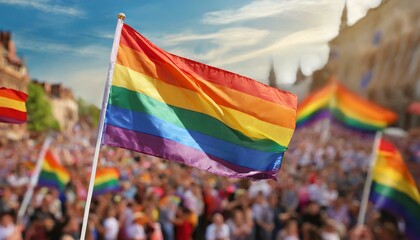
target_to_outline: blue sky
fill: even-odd
[[[215,0],[208,1],[190,0],[177,1],[173,0],[121,0],[117,1],[105,0],[56,0],[0,0],[0,29],[11,31],[19,53],[26,61],[31,77],[50,82],[61,82],[73,89],[76,95],[96,104],[101,103],[103,87],[106,75],[110,50],[118,13],[123,11],[127,16],[126,22],[165,50],[196,60],[242,74],[266,83],[271,59],[273,59],[279,82],[287,83],[293,82],[296,70],[300,67],[304,73],[309,75],[315,70],[320,68],[327,62],[329,50],[327,42],[337,35],[342,11],[345,4],[344,0]],[[350,25],[366,14],[367,9],[378,6],[381,0],[347,0]]]

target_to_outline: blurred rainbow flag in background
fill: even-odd
[[[104,144],[120,147],[182,163],[213,173],[230,177],[246,177],[256,179],[274,178],[280,168],[283,157],[294,131],[296,120],[297,97],[290,93],[273,88],[248,78],[168,53],[155,46],[129,26],[123,25],[105,120]]]
[[[346,88],[336,80],[331,80],[331,82],[324,87],[311,94],[299,104],[298,108],[297,127],[301,127],[307,125],[316,120],[326,118],[333,118],[337,120],[341,123],[350,128],[363,131],[377,131],[385,128],[397,120],[397,115],[393,112],[363,98],[352,92]]]
[[[402,218],[405,222],[406,234],[409,239],[418,239],[420,231],[420,195],[415,182],[412,176],[409,172],[400,153],[391,142],[381,140],[378,151],[375,164],[372,170],[372,183],[370,195],[370,199],[374,204],[377,209],[381,209],[389,212],[398,217]]]
[[[11,89],[0,87],[0,122],[20,124],[26,122],[27,118],[26,102],[28,95],[25,93]]]
[[[45,155],[42,165],[38,181],[38,186],[42,186],[55,188],[61,191],[64,191],[66,186],[70,180],[70,175],[68,171],[60,164],[50,150],[48,150]]]
[[[115,168],[101,168],[96,171],[95,181],[94,184],[93,195],[95,196],[103,194],[110,192],[119,191],[120,189],[119,179],[120,175],[117,169]]]

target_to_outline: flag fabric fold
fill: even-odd
[[[362,131],[372,132],[384,129],[385,128],[397,120],[397,114],[359,96],[346,88],[336,80],[331,80],[329,84],[308,96],[307,98],[300,103],[298,109],[297,126],[300,127],[305,126],[319,119],[332,118],[349,128]]]
[[[406,230],[406,234],[409,239],[418,239],[420,226],[420,195],[416,183],[408,170],[400,153],[391,142],[385,140],[381,140],[376,159],[375,164],[372,170],[372,184],[369,199],[374,204],[375,208],[387,211],[392,214],[404,220]]]
[[[61,191],[64,191],[66,186],[70,180],[70,175],[68,171],[59,163],[57,159],[52,152],[48,150],[45,155],[42,165],[40,174],[38,180],[38,186],[41,186],[55,188]]]
[[[280,167],[284,153],[291,139],[295,127],[297,102],[295,95],[268,86],[248,78],[171,54],[155,46],[129,26],[125,24],[122,29],[118,53],[113,75],[105,121],[104,144],[124,148],[178,162],[217,174],[232,177],[246,177],[255,179],[274,178]]]
[[[25,93],[12,89],[0,87],[0,122],[19,124],[26,122],[27,118],[26,102],[28,95]]]

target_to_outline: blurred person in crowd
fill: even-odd
[[[127,234],[128,240],[146,240],[146,234],[144,228],[148,221],[148,217],[142,212],[136,212],[132,217],[132,223],[129,225]]]
[[[35,216],[39,214],[43,214],[48,216],[54,219],[58,220],[57,216],[61,218],[61,214],[57,213],[57,211],[61,211],[61,207],[59,208],[58,209],[57,205],[62,205],[55,202],[59,200],[57,200],[55,195],[51,194],[51,192],[45,188],[41,188],[37,195],[40,199],[40,206],[36,207],[35,208],[33,212],[33,216]]]
[[[90,211],[88,219],[87,231],[85,237],[86,240],[98,240],[99,238],[99,234],[96,228],[96,225],[98,221],[97,218],[96,214]]]
[[[208,240],[229,240],[230,238],[230,234],[228,225],[224,223],[224,219],[222,214],[218,213],[215,213],[213,217],[213,223],[208,226],[206,230],[206,234],[205,239]]]
[[[249,197],[252,199],[256,197],[261,194],[264,196],[262,197],[267,197],[271,192],[271,188],[267,180],[260,180],[262,181],[258,181],[252,182],[252,183],[248,190]]]
[[[352,200],[349,207],[349,228],[353,228],[356,225],[358,216],[359,214],[360,205],[360,201],[356,200]]]
[[[1,193],[0,204],[0,213],[10,211],[12,210],[17,212],[19,207],[18,196],[14,193],[10,187],[4,187]]]
[[[322,219],[321,209],[319,204],[315,202],[309,202],[303,211],[302,218],[302,224],[308,224],[313,226],[316,228],[321,228],[323,224]]]
[[[76,240],[76,238],[75,238],[70,235],[64,234],[66,235],[64,235],[59,239],[62,240]]]
[[[282,206],[280,205],[279,200],[279,195],[275,192],[273,192],[269,195],[268,200],[269,205],[272,213],[272,219],[274,226],[274,227],[271,234],[271,240],[275,240],[283,224],[284,218],[284,214],[286,213],[286,209]]]
[[[184,206],[182,206],[177,209],[177,212],[174,220],[173,220],[175,228],[175,240],[191,240],[194,228],[194,226],[191,220],[191,216],[192,212],[187,208]]]
[[[227,225],[229,226],[230,238],[232,240],[250,240],[252,236],[252,225],[247,224],[247,221],[242,210],[240,209],[235,209],[234,211],[233,209],[232,217],[228,220],[227,221]]]
[[[327,215],[332,219],[337,222],[341,231],[346,231],[344,230],[349,228],[350,222],[348,206],[345,201],[344,195],[340,194],[339,194],[338,198],[334,201],[329,206],[327,210]]]
[[[12,211],[5,211],[1,213],[0,214],[0,240],[9,240],[12,238],[15,233],[17,229],[16,225],[14,224],[13,213]]]
[[[341,238],[339,233],[337,229],[337,224],[334,220],[330,219],[324,219],[324,224],[321,230],[321,236],[323,240],[340,240]],[[343,235],[344,237],[344,234]]]
[[[213,179],[212,178],[208,178],[204,180],[203,193],[204,201],[205,207],[206,205],[205,212],[206,224],[211,221],[213,214],[217,212],[222,210],[221,205],[221,200],[218,192],[215,188],[215,184]]]
[[[307,223],[306,223],[302,225],[302,239],[305,240],[322,240],[321,231],[320,233],[320,228],[319,228],[314,225]]]
[[[152,240],[163,240],[163,236],[162,231],[160,224],[157,220],[158,220],[158,211],[155,207],[155,206],[151,204],[145,208],[145,213],[147,217],[148,220],[146,224],[146,231],[147,239]]]
[[[324,187],[322,190],[321,195],[322,193],[322,198],[321,205],[325,207],[330,206],[338,197],[338,192],[336,189],[336,184],[333,182],[331,182],[327,184],[327,187]]]
[[[79,239],[80,237],[80,231],[81,231],[79,222],[77,217],[73,216],[66,216],[63,226],[60,232],[64,233],[63,237],[66,236],[70,237],[74,239]]]
[[[251,202],[249,197],[245,189],[239,188],[241,189],[236,190],[235,194],[233,195],[234,199],[225,206],[225,210],[232,212],[232,211],[237,210],[241,211],[244,218],[243,219],[244,228],[250,229],[249,238],[253,238],[255,233],[254,230],[254,221],[253,212],[251,206]]]
[[[29,227],[28,226],[26,230],[25,240],[54,240],[55,234],[52,234],[54,229],[56,226],[56,221],[52,215],[44,212],[39,211],[34,215],[32,217]]]
[[[262,191],[258,192],[254,200],[254,203],[252,207],[256,230],[256,237],[257,239],[266,240],[270,240],[271,238],[272,231],[274,230],[274,214],[272,209],[264,195]]]
[[[22,163],[18,163],[15,169],[12,171],[10,173],[7,177],[7,181],[10,185],[11,186],[17,188],[26,186],[29,182],[29,178],[30,174],[27,172]]]
[[[363,226],[357,226],[349,232],[349,240],[372,240],[374,239],[371,231],[367,226],[361,225]]]
[[[103,222],[103,227],[101,232],[102,232],[104,239],[105,240],[116,240],[118,235],[119,229],[119,222],[116,217],[117,213],[114,207],[111,206],[110,205],[106,211],[106,217]]]
[[[277,236],[276,240],[299,240],[299,232],[298,223],[296,219],[294,218],[290,218],[285,221],[284,226],[281,231],[277,234]]]
[[[373,231],[374,239],[387,240],[403,239],[403,237],[400,232],[398,228],[395,224],[391,222],[386,221],[381,223],[376,223],[373,227]]]
[[[175,193],[175,189],[169,184],[167,184],[164,191],[165,191],[166,196],[165,196],[160,200],[159,209],[160,207],[159,221],[161,225],[163,234],[165,240],[174,240],[174,226],[173,221],[175,218],[175,216],[177,208],[177,201],[179,198],[174,195]]]

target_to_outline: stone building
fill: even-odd
[[[399,126],[406,128],[414,126],[419,124],[418,118],[407,113],[407,108],[410,103],[420,99],[420,1],[404,0],[384,0],[380,6],[369,11],[367,15],[352,26],[346,26],[345,12],[343,15],[342,24],[339,35],[330,42],[331,52],[329,61],[324,68],[314,73],[313,89],[323,85],[330,76],[335,76],[350,89],[367,98],[393,110],[399,114]]]
[[[16,49],[12,37],[11,33],[6,31],[0,31],[0,87],[4,87],[13,89],[27,93],[27,88],[29,81],[29,75],[24,61],[17,56]],[[26,124],[8,124],[0,123],[0,135],[10,139],[21,139],[24,135],[26,131]]]
[[[74,126],[78,121],[78,105],[74,97],[72,92],[69,88],[65,88],[62,84],[52,84],[44,82],[39,82],[35,80],[33,81],[38,84],[43,88],[51,103],[52,111],[54,117],[59,123],[61,131],[70,132]]]

